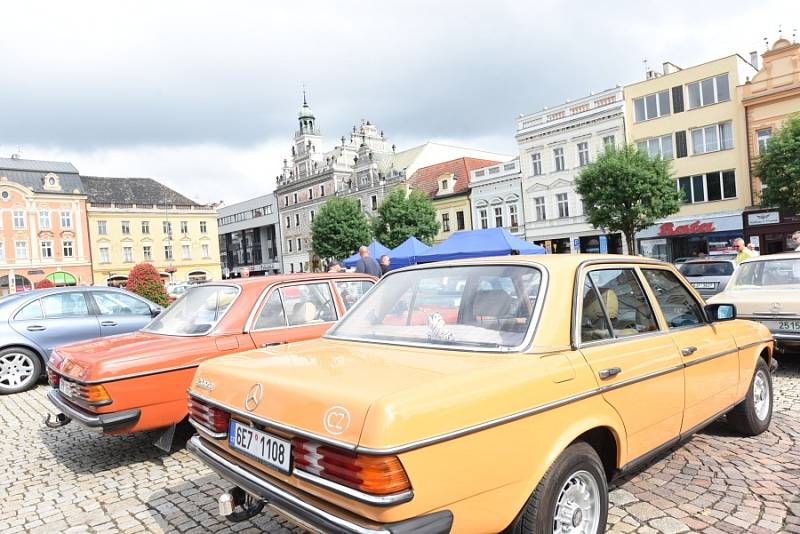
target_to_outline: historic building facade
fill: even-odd
[[[575,179],[585,165],[594,160],[607,144],[620,145],[625,142],[624,100],[621,87],[611,89],[535,113],[521,115],[517,120],[516,138],[519,149],[519,162],[524,202],[524,235],[527,240],[541,245],[553,253],[599,252],[623,253],[625,245],[621,234],[607,234],[592,227],[586,220],[581,199],[575,189]]]
[[[504,227],[516,236],[524,238],[524,225],[525,217],[522,186],[522,178],[519,157],[510,161],[481,168],[470,171],[470,186],[471,190],[470,199],[471,217],[474,229],[483,229],[497,227]]]
[[[280,244],[280,229],[275,194],[268,194],[253,199],[223,207],[218,210],[219,249],[223,277],[226,278],[281,273]]]
[[[33,289],[34,284],[45,278],[57,285],[91,285],[93,281],[89,241],[87,230],[86,195],[77,170],[70,163],[27,160],[15,158],[0,158],[0,295]]]

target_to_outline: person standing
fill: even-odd
[[[381,255],[379,263],[381,271],[381,276],[385,275],[389,270],[390,262],[390,257],[387,255]]]
[[[755,256],[755,253],[746,247],[745,241],[741,238],[736,238],[733,243],[734,247],[737,251],[737,254],[735,258],[735,262],[737,266],[747,259]]]
[[[360,257],[356,265],[355,272],[362,273],[377,277],[380,277],[382,273],[379,265],[377,261],[369,255],[368,247],[362,245],[359,249],[359,253]]]
[[[796,246],[795,250],[796,252],[800,252],[800,231],[795,231],[792,236],[793,241]]]

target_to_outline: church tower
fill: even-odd
[[[295,133],[294,142],[292,153],[294,164],[294,176],[301,179],[316,174],[318,167],[321,171],[324,155],[322,151],[322,138],[316,126],[316,120],[312,110],[307,102],[306,92],[303,90],[303,103],[298,112],[299,129]]]

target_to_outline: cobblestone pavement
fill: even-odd
[[[51,432],[42,423],[43,414],[54,411],[45,398],[46,386],[41,386],[30,392],[0,398],[0,532],[7,534],[18,532],[103,532],[271,532],[275,533],[302,532],[284,521],[265,512],[250,522],[231,524],[216,514],[216,498],[227,485],[185,450],[168,455],[151,446],[152,436],[103,437],[88,432],[75,423]],[[715,423],[688,442],[657,459],[645,469],[612,485],[609,532],[670,533],[686,532],[721,533],[800,532],[800,355],[791,360],[785,358],[775,380],[776,410],[770,431],[756,438],[742,438],[729,432],[722,421]]]

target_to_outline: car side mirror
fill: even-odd
[[[163,308],[159,306],[155,306],[151,308],[151,316],[154,318],[158,316],[163,310]]]
[[[705,306],[705,309],[707,316],[711,322],[716,322],[727,321],[736,319],[736,307],[732,304],[709,304]]]

